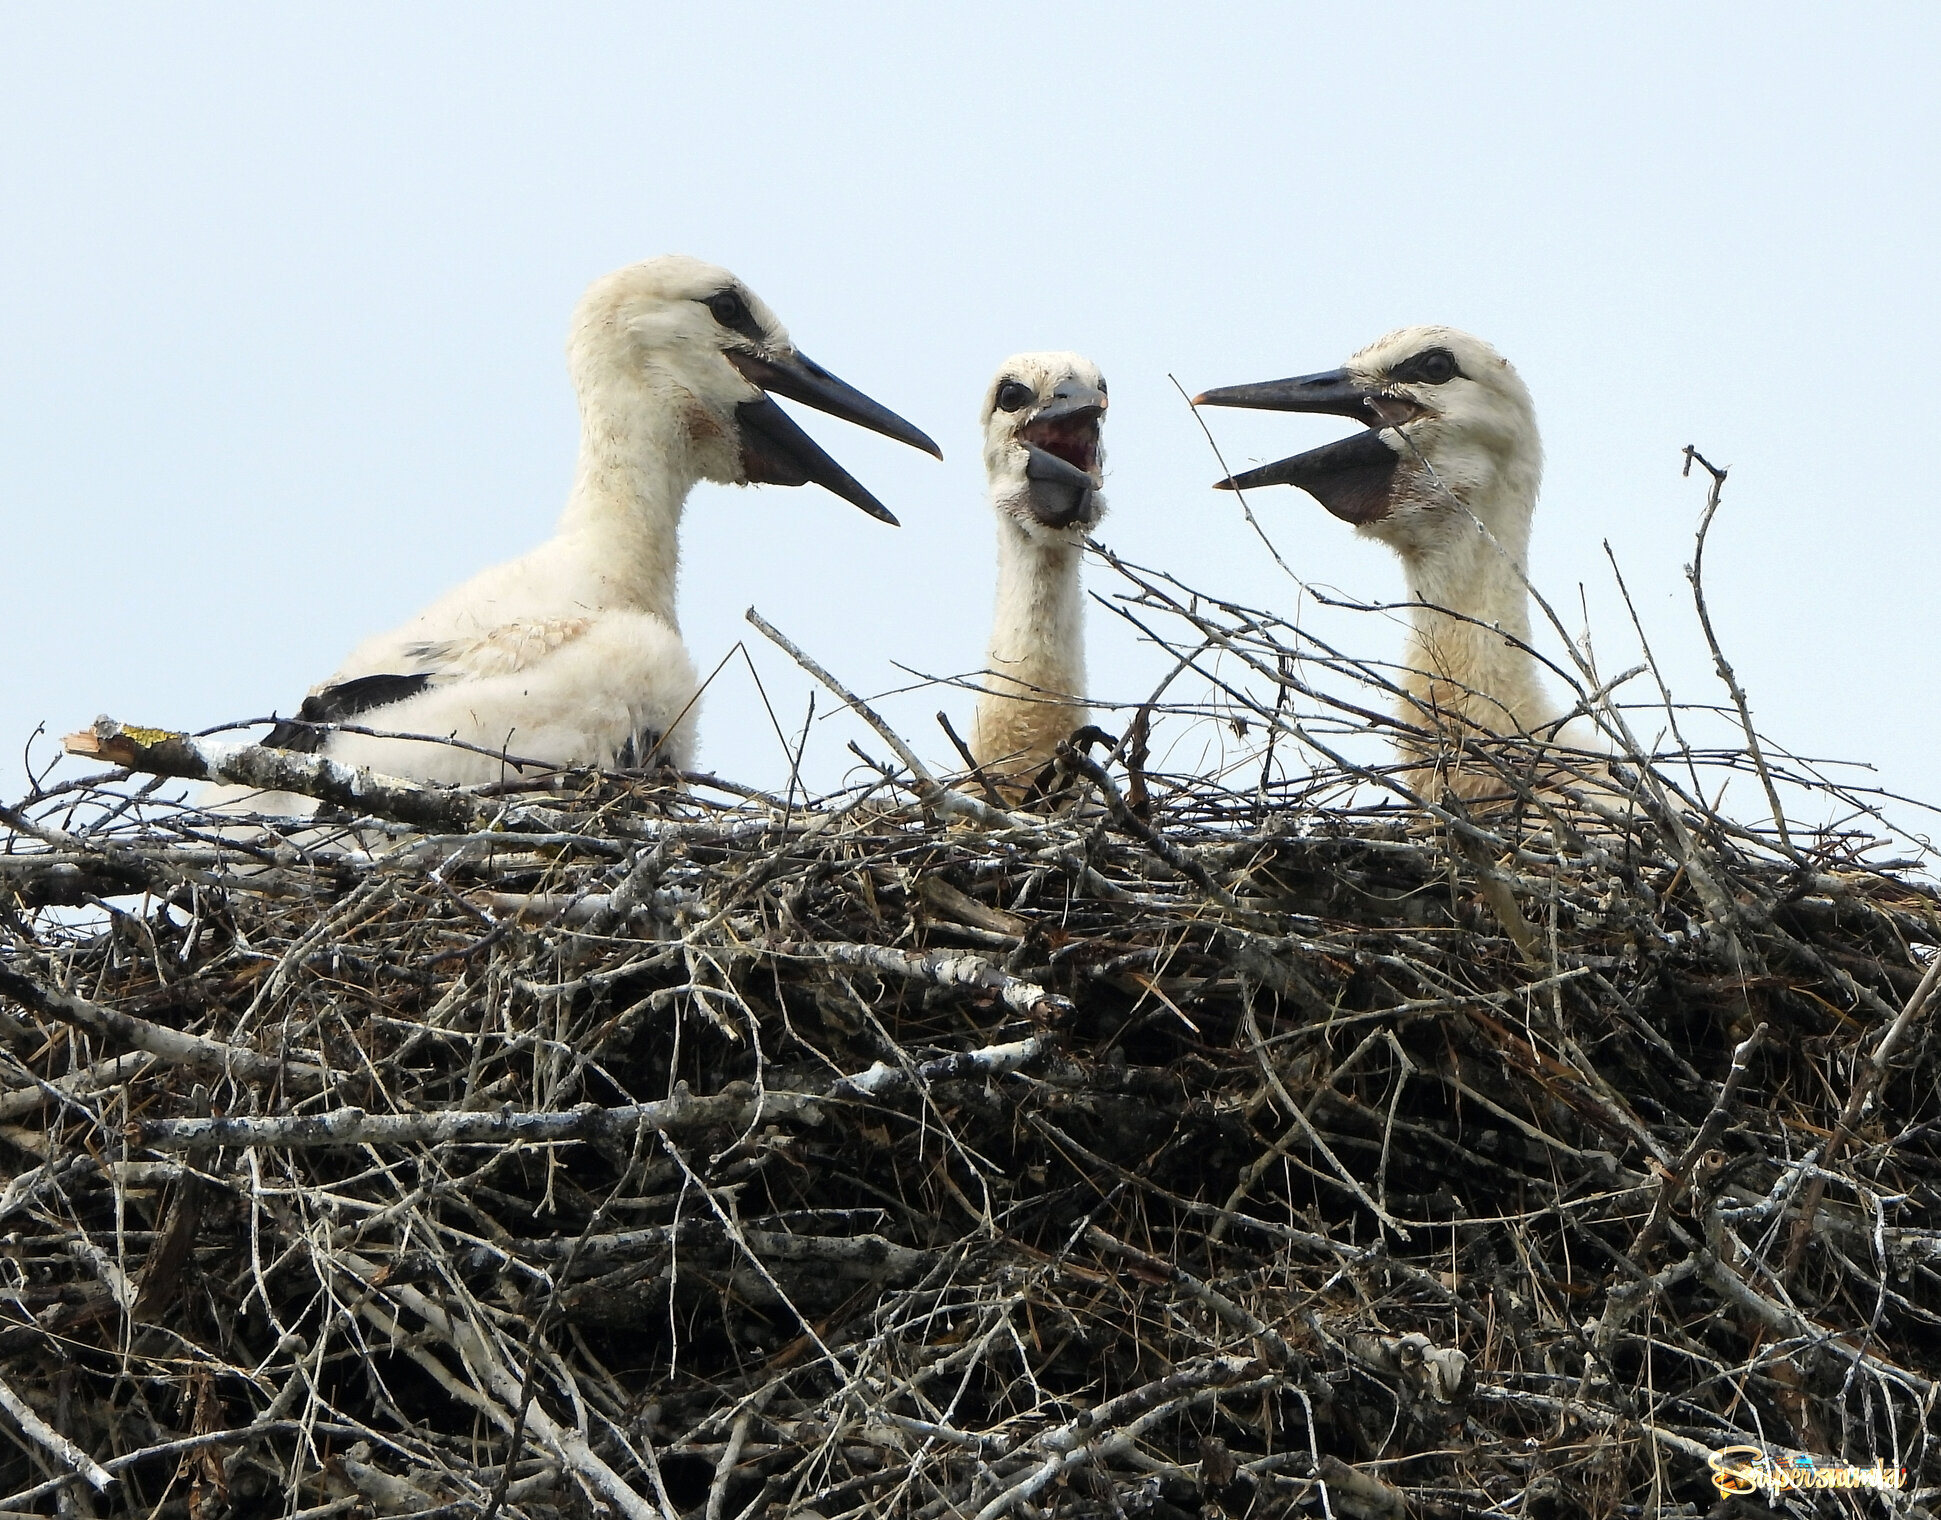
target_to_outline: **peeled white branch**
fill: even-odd
[[[117,1478],[44,1421],[0,1377],[0,1405],[30,1439],[50,1452],[66,1467],[82,1476],[98,1491],[103,1490]]]
[[[229,1146],[302,1148],[413,1144],[541,1143],[595,1139],[629,1140],[642,1128],[665,1133],[708,1128],[741,1128],[769,1119],[808,1114],[818,1097],[807,1093],[730,1091],[702,1097],[682,1090],[664,1101],[607,1108],[590,1102],[565,1111],[520,1112],[512,1109],[443,1111],[413,1114],[374,1114],[349,1106],[318,1114],[263,1118],[233,1117],[147,1121],[138,1125],[139,1144],[164,1151]]]
[[[877,1062],[866,1070],[843,1078],[830,1089],[829,1097],[880,1097],[913,1081],[925,1085],[946,1081],[1003,1075],[1020,1069],[1043,1054],[1048,1044],[1035,1036],[1026,1040],[954,1054],[922,1063],[910,1070]]]
[[[765,1261],[830,1264],[835,1276],[845,1278],[906,1278],[920,1273],[935,1264],[934,1252],[897,1244],[874,1232],[855,1235],[813,1235],[746,1229],[740,1240]],[[637,1259],[675,1248],[685,1252],[720,1243],[726,1236],[717,1222],[695,1216],[680,1223],[609,1234],[528,1239],[516,1242],[518,1256],[544,1261],[576,1260],[582,1264]]]
[[[906,1070],[878,1063],[816,1091],[765,1089],[759,1092],[739,1082],[714,1095],[696,1095],[682,1088],[671,1098],[643,1104],[606,1107],[590,1103],[559,1111],[450,1110],[410,1114],[373,1114],[352,1105],[316,1114],[268,1117],[223,1117],[141,1121],[131,1131],[138,1145],[163,1150],[252,1147],[312,1148],[412,1144],[545,1143],[594,1139],[629,1140],[642,1129],[668,1134],[707,1129],[745,1129],[781,1118],[820,1123],[820,1104],[830,1100],[879,1098],[912,1082],[923,1084],[1005,1074],[1019,1069],[1045,1052],[1046,1042],[1033,1038],[939,1057]],[[1004,980],[1063,1005],[1031,984]]]
[[[964,987],[996,993],[1004,1004],[1020,1015],[1050,1026],[1069,1018],[1074,1009],[1070,1000],[1003,972],[981,956],[958,951],[908,952],[875,945],[833,942],[785,942],[773,946],[773,953],[873,970],[945,988]]]
[[[355,813],[377,815],[438,833],[472,833],[486,828],[559,830],[566,823],[554,810],[527,805],[511,807],[455,789],[425,785],[345,765],[329,758],[251,744],[205,738],[167,730],[127,726],[103,715],[90,730],[68,735],[62,741],[70,754],[149,774],[235,785],[268,792],[289,792],[311,797]]]
[[[0,994],[40,1013],[132,1046],[172,1063],[245,1081],[294,1081],[309,1085],[321,1082],[325,1072],[313,1064],[272,1058],[219,1041],[162,1026],[44,985],[9,964],[0,964]]]
[[[35,1112],[50,1103],[58,1103],[65,1097],[77,1098],[123,1083],[142,1069],[152,1057],[144,1051],[106,1058],[84,1069],[36,1086],[13,1089],[0,1096],[0,1122],[9,1122]]]

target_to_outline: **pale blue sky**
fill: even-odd
[[[1710,564],[1715,617],[1764,727],[1799,750],[1876,761],[1891,785],[1936,797],[1933,423],[1919,399],[1937,343],[1935,7],[1293,5],[500,7],[324,7],[9,7],[0,11],[0,626],[0,779],[19,792],[19,748],[37,721],[60,733],[100,712],[185,728],[292,707],[355,643],[478,568],[543,538],[565,495],[577,433],[561,352],[567,311],[591,276],[649,254],[684,250],[730,266],[771,302],[806,351],[937,436],[945,464],[820,417],[815,433],[905,521],[891,531],[820,491],[697,489],[688,515],[682,621],[704,667],[743,636],[750,602],[860,690],[902,684],[892,660],[947,674],[981,663],[992,561],[973,410],[997,361],[1019,348],[1078,348],[1111,378],[1107,543],[1213,592],[1285,608],[1294,596],[1246,530],[1168,373],[1192,389],[1327,368],[1388,327],[1435,320],[1479,332],[1515,361],[1535,393],[1550,458],[1532,572],[1572,608],[1582,580],[1606,663],[1631,660],[1600,543],[1619,555],[1680,698],[1717,696],[1681,577],[1703,493],[1677,474],[1688,441],[1733,469]],[[1254,503],[1299,572],[1358,596],[1397,596],[1397,566],[1296,492]],[[702,763],[768,785],[786,770],[748,677],[736,674],[705,707]],[[1290,454],[1340,431],[1330,419],[1210,414],[1232,459]],[[1138,697],[1156,665],[1124,628],[1093,620],[1093,685],[1102,697]],[[945,759],[932,692],[890,706],[921,751]],[[799,721],[806,683],[765,646],[756,657],[789,721]],[[1363,617],[1348,632],[1373,657],[1396,653],[1395,627]],[[847,763],[834,729],[815,742],[825,780]]]

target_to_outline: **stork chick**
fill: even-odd
[[[277,725],[265,742],[399,775],[457,785],[496,781],[505,770],[497,751],[558,766],[692,764],[698,683],[677,620],[678,529],[686,500],[695,482],[818,484],[886,523],[897,520],[781,410],[770,393],[798,401],[942,457],[930,437],[802,355],[766,304],[728,271],[685,256],[664,256],[621,269],[592,283],[573,313],[566,352],[582,420],[576,476],[555,536],[522,557],[478,573],[399,627],[365,641],[301,706],[298,722]],[[477,753],[426,740],[372,738],[307,725],[347,722],[398,733],[463,740],[493,753]]]
[[[1015,781],[1033,775],[1051,761],[1059,744],[1090,720],[1084,701],[1083,597],[1079,566],[1087,536],[1103,515],[1101,421],[1109,403],[1105,381],[1091,362],[1071,352],[1017,354],[1003,364],[985,395],[981,415],[989,493],[997,524],[998,572],[994,623],[988,651],[985,692],[977,705],[970,744],[972,756],[987,776]]]
[[[1195,404],[1335,414],[1365,423],[1366,432],[1218,482],[1223,490],[1284,483],[1304,488],[1330,512],[1393,549],[1403,562],[1411,604],[1400,708],[1402,720],[1435,736],[1429,741],[1402,739],[1404,759],[1430,762],[1473,735],[1524,736],[1557,723],[1559,711],[1543,689],[1530,641],[1526,564],[1531,522],[1541,477],[1541,446],[1531,398],[1517,372],[1488,343],[1449,327],[1402,328],[1372,343],[1337,370],[1284,380],[1212,390],[1195,397]],[[1503,790],[1494,772],[1474,764],[1449,771],[1446,780],[1461,796],[1485,795]]]

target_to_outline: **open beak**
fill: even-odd
[[[1370,431],[1216,482],[1216,489],[1241,489],[1284,483],[1306,490],[1332,514],[1358,526],[1386,517],[1391,507],[1392,481],[1401,453],[1383,438],[1381,430],[1402,425],[1418,410],[1410,403],[1373,389],[1344,369],[1300,377],[1210,390],[1193,397],[1193,404],[1338,415],[1362,422]]]
[[[1032,478],[1096,488],[1100,482],[1100,427],[1109,402],[1104,393],[1075,381],[1067,381],[1018,429],[1017,436],[1030,458],[1026,473]]]
[[[833,459],[766,394],[737,407],[744,471],[749,482],[787,485],[818,484],[884,522],[895,525],[898,519]],[[924,432],[801,354],[759,354],[743,350],[728,350],[725,356],[743,376],[762,389],[854,423],[942,458],[940,448]]]
[[[1025,477],[1033,483],[1028,508],[1037,521],[1049,528],[1063,529],[1096,519],[1096,494],[1102,482],[1101,423],[1110,402],[1103,392],[1073,379],[1061,383],[1050,399],[1017,428],[1016,437],[1026,454]]]

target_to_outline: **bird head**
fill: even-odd
[[[1106,383],[1095,365],[1073,352],[1022,353],[1007,360],[999,369],[983,400],[984,456],[994,505],[1036,540],[1080,542],[1103,515],[1101,423],[1109,404]]]
[[[1427,553],[1465,527],[1472,512],[1506,545],[1524,541],[1541,471],[1541,446],[1530,395],[1514,368],[1485,341],[1449,327],[1418,326],[1394,331],[1358,352],[1340,369],[1302,377],[1210,390],[1194,398],[1195,404],[1335,414],[1364,423],[1364,433],[1217,482],[1223,490],[1286,483],[1308,490],[1328,511],[1406,554]]]
[[[771,396],[786,397],[942,457],[936,443],[914,426],[802,355],[768,305],[725,269],[686,256],[669,255],[625,267],[593,282],[575,310],[568,347],[570,367],[584,408],[647,407],[675,418],[670,446],[683,450],[697,477],[729,483],[818,484],[885,522],[897,519],[788,417]]]

